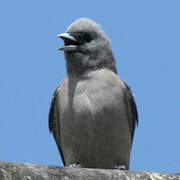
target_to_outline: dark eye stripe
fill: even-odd
[[[84,35],[83,33],[83,38],[86,42],[90,42],[92,39],[91,35],[87,33],[85,33]]]

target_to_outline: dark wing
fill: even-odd
[[[62,158],[63,163],[65,166],[65,161],[63,155],[60,145],[60,119],[59,106],[58,97],[58,93],[60,90],[60,85],[55,91],[53,95],[53,97],[51,103],[49,114],[49,129],[51,133],[52,131],[55,140],[58,147],[58,149]]]
[[[126,94],[128,103],[127,103],[128,105],[130,117],[129,120],[129,128],[130,126],[132,140],[133,140],[134,132],[136,124],[137,126],[138,124],[138,114],[136,104],[134,99],[133,94],[130,87],[129,86],[126,82],[122,80],[122,81],[126,88]]]

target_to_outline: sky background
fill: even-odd
[[[128,82],[134,92],[139,114],[139,125],[135,133],[133,146],[131,156],[131,170],[140,170],[160,172],[180,172],[180,98],[179,94],[180,90],[180,0],[156,0],[102,1],[93,0],[89,1],[77,0],[78,1],[38,0],[25,1],[23,0],[1,0],[0,3],[0,160],[33,163],[37,164],[62,165],[62,163],[54,140],[48,129],[48,113],[53,92],[66,75],[66,70],[63,52],[58,51],[58,48],[64,44],[56,35],[65,31],[67,26],[80,17],[88,17],[98,22],[111,40],[112,44],[112,49],[117,62],[118,73],[120,77]]]

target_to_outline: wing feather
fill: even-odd
[[[53,133],[54,138],[58,147],[58,149],[62,158],[63,163],[65,166],[65,162],[61,148],[61,144],[60,143],[61,139],[60,126],[60,113],[58,98],[58,94],[61,88],[61,86],[59,86],[55,91],[52,98],[49,114],[49,129],[51,133]]]
[[[128,111],[130,116],[129,121],[129,125],[131,133],[131,137],[133,141],[134,132],[135,130],[135,126],[138,125],[138,115],[137,108],[134,97],[133,98],[133,94],[129,85],[123,80],[122,81],[126,88],[126,95],[127,99],[128,103],[127,101],[129,111]]]

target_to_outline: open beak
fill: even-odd
[[[59,49],[59,50],[68,51],[76,51],[77,50],[77,46],[78,42],[75,38],[76,37],[74,37],[68,33],[60,33],[62,34],[58,34],[57,37],[59,37],[64,40],[64,46],[60,48]]]

